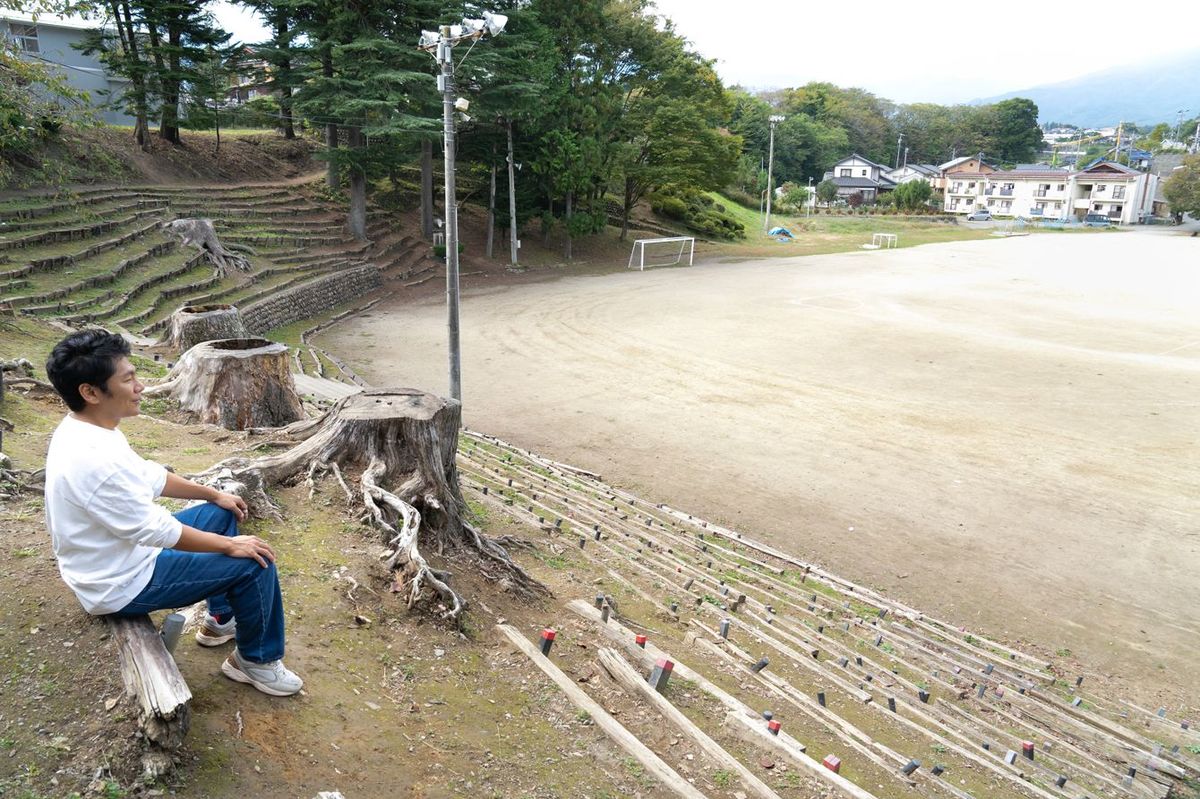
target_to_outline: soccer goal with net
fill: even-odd
[[[640,239],[634,241],[629,261],[628,268],[632,268],[636,265],[641,271],[647,266],[671,266],[681,263],[686,250],[689,267],[693,264],[695,237],[681,236],[675,237]]]

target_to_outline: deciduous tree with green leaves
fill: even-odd
[[[818,184],[816,188],[816,193],[819,201],[827,205],[833,202],[838,197],[838,188],[836,183],[832,179],[827,179]]]
[[[1164,192],[1172,213],[1177,215],[1186,214],[1195,218],[1200,218],[1200,153],[1185,157],[1180,167],[1174,171],[1164,186]]]

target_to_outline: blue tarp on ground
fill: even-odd
[[[768,236],[782,236],[788,238],[793,238],[793,234],[785,228],[781,227],[775,227],[768,231]]]

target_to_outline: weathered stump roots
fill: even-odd
[[[166,225],[167,230],[180,238],[184,245],[193,246],[200,250],[213,265],[218,276],[225,277],[231,270],[249,271],[251,267],[250,262],[245,256],[231,251],[236,249],[254,253],[249,248],[233,244],[225,245],[219,240],[211,220],[199,218],[175,219]]]
[[[281,427],[303,418],[303,409],[291,374],[287,346],[257,338],[239,338],[201,342],[186,351],[163,383],[147,388],[144,393],[148,396],[167,394],[178,401],[183,409],[197,415],[201,421],[235,430],[257,427]]]
[[[524,596],[546,593],[547,589],[512,560],[502,546],[484,536],[465,519],[467,508],[461,493],[455,460],[462,407],[457,402],[416,390],[401,389],[371,389],[342,399],[320,418],[291,425],[281,432],[297,444],[285,452],[253,459],[233,458],[216,465],[199,477],[241,493],[261,515],[274,509],[261,487],[303,480],[311,486],[326,473],[334,474],[351,503],[361,503],[366,521],[383,533],[389,550],[385,563],[396,574],[392,590],[404,594],[409,607],[416,605],[427,588],[442,602],[444,618],[457,619],[466,607],[466,600],[450,586],[450,573],[431,568],[418,545],[433,545],[441,556],[452,550],[472,552],[479,560],[482,575]],[[343,470],[360,473],[357,497],[343,478]]]

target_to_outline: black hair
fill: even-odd
[[[88,329],[67,336],[54,347],[46,363],[47,377],[71,411],[81,411],[87,404],[80,392],[80,386],[88,384],[107,394],[106,384],[116,370],[116,364],[119,359],[130,355],[132,349],[122,336],[100,329]]]

